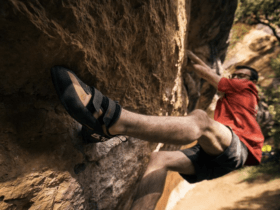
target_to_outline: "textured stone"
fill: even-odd
[[[129,140],[128,137],[121,136],[119,137],[115,137],[111,139],[109,140],[111,141],[102,142],[94,144],[89,144],[89,145],[85,147],[85,153],[88,161],[97,161],[106,156],[111,150],[124,142]]]
[[[216,1],[214,2],[210,0],[199,0],[197,1],[192,1],[191,8],[191,16],[189,25],[188,42],[187,41],[188,48],[201,58],[207,65],[216,70],[217,74],[221,74],[218,62],[224,62],[228,45],[228,37],[233,23],[234,15],[237,5],[237,1]],[[212,99],[216,93],[216,90],[206,82],[202,80],[192,72],[184,70],[183,75],[185,79],[185,86],[188,92],[190,92],[189,99],[188,112],[192,111],[195,108],[199,108],[205,110],[211,103]],[[195,86],[190,81],[190,77],[194,80]]]
[[[55,209],[59,210],[74,209],[129,209],[138,183],[148,162],[150,154],[157,145],[132,138],[125,142],[114,139],[106,143],[91,145],[84,145],[79,134],[80,126],[66,112],[57,98],[50,76],[50,68],[55,65],[63,65],[73,70],[87,84],[94,85],[102,92],[120,103],[123,107],[143,114],[164,115],[187,115],[187,104],[192,104],[188,112],[197,107],[205,108],[212,100],[212,90],[201,79],[181,68],[184,60],[184,51],[188,46],[211,66],[214,62],[209,43],[215,44],[215,55],[222,58],[225,54],[226,44],[237,1],[220,1],[201,0],[192,2],[180,0],[175,1],[133,0],[68,1],[56,0],[45,1],[39,0],[32,1],[8,0],[0,2],[0,72],[1,76],[0,93],[0,209]],[[179,149],[172,145],[164,145],[161,149]],[[188,97],[189,90],[193,90],[192,95],[195,99]],[[189,81],[184,79],[184,74],[188,74]]]

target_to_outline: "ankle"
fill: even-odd
[[[120,135],[125,134],[125,130],[124,126],[120,123],[120,119],[118,119],[116,123],[115,121],[115,125],[114,123],[108,130],[111,135]]]

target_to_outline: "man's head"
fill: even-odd
[[[253,81],[251,82],[257,83],[258,79],[258,73],[255,69],[248,66],[236,66],[235,69],[236,69],[234,73],[232,74],[231,78],[247,79]]]

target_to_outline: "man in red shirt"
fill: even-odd
[[[249,71],[254,72],[251,67],[244,66],[237,66],[234,74],[232,75],[233,79],[222,78],[218,85],[218,90],[226,94],[223,97],[219,99],[215,110],[214,119],[219,122],[225,125],[230,126],[233,131],[246,146],[249,151],[248,157],[244,165],[255,165],[260,163],[262,154],[261,149],[263,144],[264,138],[262,134],[261,130],[256,120],[256,118],[258,107],[258,92],[254,84],[256,81],[251,81],[248,75],[250,75]],[[242,78],[243,79],[238,79],[238,76]]]
[[[163,191],[165,181],[168,170],[177,171],[190,183],[217,178],[241,167],[245,164],[251,165],[258,164],[261,158],[261,149],[264,139],[260,129],[255,119],[257,111],[258,94],[255,85],[258,79],[258,73],[253,69],[246,66],[238,67],[231,79],[223,78],[215,73],[192,52],[188,51],[187,55],[191,60],[186,68],[194,71],[225,95],[218,101],[213,121],[203,110],[196,110],[185,117],[161,116],[149,116],[133,113],[122,108],[119,104],[104,96],[96,89],[85,84],[72,72],[64,67],[58,66],[52,68],[52,79],[61,102],[72,117],[83,125],[82,132],[85,140],[91,142],[105,141],[109,137],[117,135],[126,135],[152,142],[159,142],[182,145],[191,143],[197,140],[198,144],[192,148],[180,151],[162,151],[152,153],[149,165],[140,183],[132,208],[134,210],[143,209],[147,210],[154,209]]]

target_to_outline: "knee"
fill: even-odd
[[[196,109],[189,114],[189,115],[198,117],[199,118],[207,118],[208,117],[207,113],[203,110],[199,109]]]
[[[166,168],[167,165],[166,164],[164,152],[153,152],[150,157],[149,167],[154,168],[152,169],[157,169]]]
[[[200,109],[197,109],[195,110],[189,114],[189,116],[193,116],[195,119],[196,124],[197,124],[200,131],[202,131],[206,129],[210,126],[211,126],[212,120],[205,111]]]

